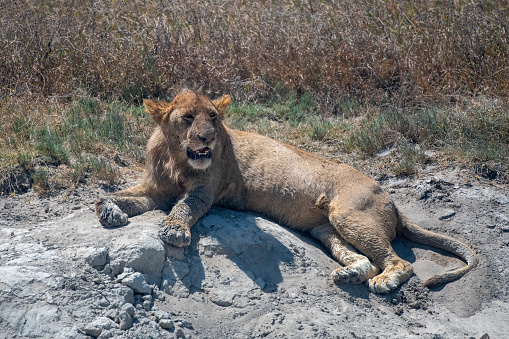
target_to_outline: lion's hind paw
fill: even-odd
[[[386,294],[394,290],[405,281],[413,274],[413,269],[410,263],[400,259],[395,262],[389,266],[380,274],[376,276],[369,280],[369,288],[372,292],[380,294]]]
[[[334,282],[340,284],[352,283],[355,284],[360,284],[372,278],[379,273],[379,269],[375,266],[367,259],[360,260],[352,264],[345,267],[341,267],[335,270],[330,274]]]
[[[382,274],[381,274],[369,280],[369,288],[373,293],[382,294],[386,294],[396,289],[399,285],[400,284],[398,280],[394,278],[390,278]]]

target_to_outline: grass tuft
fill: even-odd
[[[36,136],[37,140],[35,148],[42,157],[45,162],[51,163],[56,165],[63,164],[67,164],[69,160],[69,152],[65,146],[64,146],[62,138],[57,134],[57,132],[48,126],[40,130],[39,130]]]
[[[35,191],[39,193],[40,194],[45,193],[49,186],[50,179],[46,169],[43,167],[39,167],[33,172],[31,176],[33,180],[33,185],[35,189]]]

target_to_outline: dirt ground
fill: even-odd
[[[471,244],[479,254],[480,264],[461,279],[434,290],[421,287],[422,281],[434,274],[463,265],[460,260],[444,252],[397,238],[392,243],[399,255],[414,264],[415,274],[395,292],[383,296],[370,293],[366,285],[335,285],[328,274],[339,266],[320,245],[308,236],[282,227],[258,215],[214,208],[192,228],[192,245],[184,250],[165,245],[157,239],[157,223],[166,213],[155,210],[133,218],[129,224],[121,228],[105,229],[99,223],[93,211],[94,200],[110,187],[97,185],[83,186],[48,197],[39,196],[32,192],[0,197],[0,338],[262,338],[506,338],[509,328],[509,188],[504,184],[473,176],[469,170],[458,168],[439,169],[429,165],[418,177],[381,180],[381,185],[390,192],[400,209],[424,228],[452,236]],[[133,185],[138,174],[134,173],[123,186]]]

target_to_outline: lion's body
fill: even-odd
[[[386,293],[396,288],[413,274],[412,265],[396,256],[389,243],[399,233],[415,241],[449,250],[467,260],[469,264],[448,277],[434,276],[426,285],[434,286],[459,278],[476,263],[476,256],[467,246],[447,237],[423,230],[400,214],[388,194],[382,190],[376,182],[349,166],[335,163],[260,135],[228,129],[220,120],[231,99],[227,96],[213,102],[203,96],[190,92],[182,92],[171,104],[145,101],[146,108],[158,125],[147,146],[147,164],[141,185],[98,199],[95,210],[104,225],[113,226],[125,224],[128,217],[156,208],[166,209],[175,204],[160,230],[160,236],[165,242],[179,246],[189,245],[190,239],[190,227],[214,205],[235,209],[261,213],[287,226],[308,232],[323,243],[343,266],[332,273],[334,281],[359,283],[369,280],[371,290],[378,293]],[[368,257],[357,253],[353,247]]]
[[[386,196],[375,182],[349,166],[337,164],[281,143],[269,138],[251,133],[227,130],[231,142],[231,146],[224,158],[229,166],[229,170],[217,173],[226,175],[225,186],[220,188],[216,204],[233,209],[259,212],[293,228],[301,230],[309,230],[328,222],[329,204],[334,198],[346,193],[353,199],[352,204],[366,204],[364,192],[358,192],[358,198],[351,194],[353,189],[362,187],[371,192],[367,195],[370,200],[373,191]],[[385,202],[390,202],[390,198],[385,196]]]

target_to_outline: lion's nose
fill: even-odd
[[[211,143],[215,138],[215,137],[211,135],[209,136],[205,134],[198,134],[197,136],[200,141],[207,144]]]

